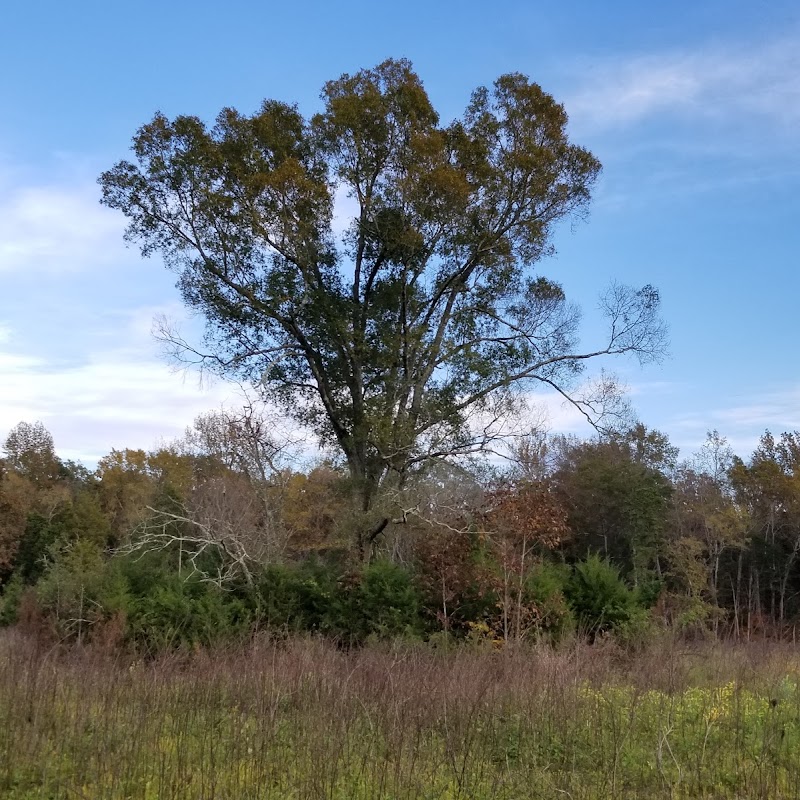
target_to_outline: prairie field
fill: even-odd
[[[463,646],[439,649],[418,645],[384,645],[346,651],[317,640],[257,641],[236,649],[182,653],[146,660],[98,648],[60,648],[8,629],[0,639],[0,796],[9,800],[55,798],[175,800],[418,798],[437,800],[508,798],[800,798],[800,657],[791,645],[762,643],[744,645],[665,643],[635,655],[609,642],[499,651]]]

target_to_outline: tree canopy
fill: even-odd
[[[601,166],[588,150],[569,142],[565,108],[522,74],[501,75],[490,88],[477,88],[461,118],[443,125],[410,62],[391,60],[325,84],[320,112],[306,120],[295,106],[268,99],[252,117],[226,107],[211,128],[195,116],[155,117],[134,135],[134,161],[121,161],[100,177],[104,203],[128,217],[127,237],[147,255],[160,254],[175,272],[186,304],[206,319],[205,346],[188,344],[173,332],[167,335],[179,354],[219,373],[262,383],[267,396],[343,454],[366,511],[389,475],[401,483],[410,472],[434,459],[475,452],[493,435],[486,421],[499,418],[520,391],[544,386],[561,393],[589,416],[597,410],[574,393],[587,359],[630,352],[643,362],[660,356],[665,331],[658,317],[659,295],[653,287],[613,287],[600,303],[609,321],[607,339],[588,349],[578,347],[579,310],[568,302],[560,285],[537,272],[534,266],[553,250],[550,236],[557,222],[585,214]],[[344,229],[338,212],[343,201],[356,209]]]

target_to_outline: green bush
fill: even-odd
[[[96,543],[82,539],[69,542],[60,541],[51,547],[48,559],[47,570],[35,586],[41,611],[53,621],[56,631],[63,637],[74,636],[79,639],[89,638],[93,626],[107,617],[119,604],[124,592],[124,585],[105,558],[102,550]]]
[[[555,642],[575,631],[575,619],[565,594],[570,578],[570,571],[568,565],[545,563],[535,565],[527,581],[527,590],[539,613],[540,632]]]
[[[362,641],[368,637],[377,638],[390,638],[402,636],[420,636],[422,629],[420,596],[411,574],[406,569],[387,560],[379,560],[365,567],[351,592],[349,600],[350,614],[347,623],[351,637]]]
[[[15,575],[6,584],[0,597],[0,626],[4,627],[17,623],[20,602],[25,586],[24,582],[19,575]]]
[[[108,611],[121,611],[127,620],[126,638],[151,651],[184,646],[209,645],[241,636],[249,630],[252,620],[250,609],[235,587],[228,591],[197,576],[187,578],[170,569],[156,553],[141,557],[123,557],[112,560],[114,571],[124,588],[116,598],[108,597]]]
[[[210,645],[240,636],[251,628],[252,616],[237,590],[225,590],[196,576],[189,578],[182,577],[165,563],[162,554],[148,554],[142,557],[124,556],[108,559],[96,543],[79,539],[52,547],[47,571],[34,587],[41,611],[50,619],[61,636],[89,640],[99,624],[114,616],[124,622],[123,639],[150,652],[185,646]]]
[[[338,579],[338,571],[331,566],[317,561],[310,561],[297,565],[272,565],[264,569],[257,579],[255,588],[253,609],[260,623],[275,631],[327,633],[337,632],[341,624],[343,592]]]
[[[180,647],[208,646],[243,635],[248,631],[251,620],[245,604],[233,594],[198,578],[183,579],[176,575],[165,576],[163,581],[147,596],[130,597],[126,610],[128,638],[153,652]]]
[[[591,555],[586,560],[575,565],[572,575],[566,587],[566,597],[579,624],[593,635],[610,630],[630,620],[639,607],[635,592],[628,588],[620,576],[619,570],[609,562],[596,555]]]
[[[254,609],[260,622],[275,631],[322,633],[349,643],[358,643],[370,638],[385,638],[420,635],[422,629],[420,596],[412,576],[408,571],[387,561],[376,561],[358,573],[341,575],[338,566],[311,560],[296,566],[269,566],[257,579]]]

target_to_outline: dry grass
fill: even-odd
[[[792,647],[776,645],[724,646],[666,644],[632,657],[609,643],[495,653],[459,648],[448,652],[404,645],[345,652],[319,641],[255,642],[244,650],[176,655],[146,662],[100,650],[48,648],[39,641],[8,630],[0,639],[0,795],[4,798],[145,798],[154,800],[276,798],[423,798],[800,797],[800,697],[797,655]]]

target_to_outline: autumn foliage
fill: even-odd
[[[664,435],[639,427],[618,437],[587,441],[540,437],[513,469],[476,472],[444,465],[408,481],[402,491],[383,495],[374,512],[392,521],[363,557],[349,528],[358,521],[351,478],[334,460],[300,466],[287,443],[268,438],[278,430],[250,409],[204,415],[183,438],[154,450],[114,449],[92,470],[59,459],[44,426],[21,426],[8,437],[0,477],[0,621],[36,620],[34,627],[68,639],[114,638],[148,650],[241,637],[263,628],[283,634],[308,631],[350,643],[391,636],[457,639],[498,647],[583,633],[591,637],[612,633],[631,642],[658,628],[672,627],[688,635],[790,636],[800,615],[800,466],[798,434],[764,438],[748,463],[734,456],[716,432],[695,459],[679,464]]]

